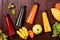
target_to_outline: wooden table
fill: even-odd
[[[34,24],[38,24],[37,23],[42,25],[43,26],[42,22],[42,18],[41,14],[43,9],[47,10],[47,14],[51,25],[56,22],[56,21],[51,14],[50,9],[52,7],[54,7],[55,3],[60,2],[60,0],[0,0],[0,29],[2,29],[6,34],[6,28],[5,30],[6,24],[6,22],[4,16],[6,13],[9,14],[13,23],[15,28],[19,28],[15,26],[15,24],[19,11],[21,7],[21,5],[26,5],[27,9],[26,7],[25,20],[27,16],[28,16],[29,12],[31,9],[34,3],[38,3],[40,5],[36,15],[36,17],[33,25],[28,24],[24,22],[24,26],[25,26],[29,29],[31,29]],[[60,38],[59,37],[55,38],[53,38],[51,37],[52,33],[53,32],[49,33],[45,33],[43,32],[42,34],[36,35],[35,36],[33,39],[31,39],[29,36],[27,40],[56,40],[60,40]],[[15,4],[16,8],[15,7],[16,11],[16,14],[12,15],[11,12],[11,10],[7,8],[9,2],[10,4],[11,2]],[[22,39],[21,39],[17,34],[11,37],[9,37],[9,40],[24,40]]]

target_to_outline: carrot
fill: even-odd
[[[55,6],[55,8],[60,9],[60,3],[56,3]]]
[[[32,24],[33,24],[33,23],[36,13],[38,6],[37,4],[34,4],[26,20],[27,23]]]
[[[34,34],[32,30],[29,30],[28,33],[31,38],[35,37],[34,36]]]

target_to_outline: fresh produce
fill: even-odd
[[[0,31],[0,40],[6,40],[4,39],[9,40],[7,38],[9,37],[3,33],[1,29]]]
[[[56,22],[57,23],[53,24],[52,29],[53,29],[53,33],[52,37],[56,37],[59,36],[60,38],[60,23]]]
[[[60,21],[60,10],[55,8],[51,8],[51,11],[54,18],[58,21]]]
[[[10,5],[8,5],[8,9],[10,9]]]
[[[28,31],[26,27],[22,27],[23,31],[24,31],[26,36],[28,37]]]
[[[26,27],[23,27],[19,29],[20,30],[15,32],[23,39],[27,39],[28,35],[28,31]]]
[[[44,10],[42,13],[43,22],[44,28],[45,33],[46,32],[50,32],[51,30],[50,24],[48,19],[47,14]]]
[[[8,36],[11,36],[15,34],[15,32],[11,21],[9,16],[8,15],[7,13],[5,16],[6,24],[7,24],[6,28]]]
[[[28,33],[31,38],[35,37],[34,36],[34,32],[31,30],[29,30]]]
[[[8,39],[3,39],[6,40]]]
[[[26,36],[23,30],[21,29],[18,30],[21,32],[24,37]]]
[[[15,6],[13,3],[9,3],[8,8],[9,9],[11,9],[11,13],[13,14],[17,13],[16,12],[15,8],[14,10]]]
[[[17,31],[16,31],[19,36],[23,39],[25,39],[21,32]]]
[[[60,3],[56,3],[55,6],[55,8],[60,9]]]
[[[23,18],[24,13],[25,9],[25,6],[22,6],[18,15],[16,22],[16,26],[17,26],[21,27]]]
[[[0,40],[3,40],[2,36],[0,36]]]
[[[2,36],[5,40],[8,36],[4,34],[3,35],[2,33]]]
[[[16,10],[15,9],[11,9],[11,13],[14,14],[16,13]]]
[[[42,26],[38,24],[35,24],[32,29],[33,31],[36,35],[42,33]]]
[[[32,24],[33,24],[33,23],[36,13],[38,6],[37,4],[34,4],[26,20],[27,23]]]
[[[8,5],[8,9],[14,9],[15,7],[16,6],[12,3],[9,3]]]
[[[16,5],[12,4],[9,6],[13,9],[16,7],[14,6]]]

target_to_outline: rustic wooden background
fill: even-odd
[[[55,3],[60,2],[60,0],[0,0],[0,29],[4,30],[2,31],[6,33],[6,28],[5,30],[6,24],[4,16],[6,13],[9,14],[13,23],[15,28],[19,28],[15,26],[15,24],[19,11],[21,7],[21,5],[26,5],[27,9],[26,7],[25,20],[27,16],[28,16],[29,12],[32,7],[34,3],[38,3],[40,5],[38,10],[36,16],[34,23],[35,25],[37,23],[42,25],[43,27],[41,14],[43,9],[47,10],[48,13],[47,13],[49,20],[51,24],[51,25],[56,22],[56,21],[51,14],[50,9],[52,7],[54,7]],[[59,37],[55,38],[53,38],[51,37],[52,33],[44,33],[43,31],[43,33],[39,35],[34,35],[36,36],[32,39],[31,39],[29,36],[27,40],[56,40],[60,40],[60,38]],[[7,8],[9,2],[10,4],[11,2],[15,4],[16,8],[15,7],[16,11],[16,14],[13,15],[11,14],[11,10]],[[13,35],[15,36],[9,37],[9,40],[24,40],[22,39],[17,35]],[[31,24],[24,23],[24,27],[25,26],[29,29],[31,29],[33,25],[29,25]]]

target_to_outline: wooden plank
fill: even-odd
[[[4,34],[5,32],[7,35],[6,28],[6,24],[5,15],[7,12],[7,6],[8,2],[7,1],[9,0],[3,0],[3,2],[2,6],[3,6],[2,10],[3,14],[2,13],[3,17],[3,21],[2,19],[3,27]]]
[[[37,23],[42,25],[43,27],[42,18],[42,14],[41,16],[43,9],[47,10],[47,14],[51,25],[52,27],[52,24],[56,22],[56,21],[53,17],[50,10],[51,7],[54,7],[55,3],[60,2],[60,0],[3,0],[3,14],[1,14],[2,12],[2,10],[0,10],[0,17],[1,20],[0,21],[2,21],[2,17],[1,19],[2,16],[1,15],[5,15],[6,13],[9,14],[13,23],[15,28],[19,28],[15,26],[15,23],[19,12],[22,5],[25,5],[26,7],[25,20],[29,14],[30,11],[34,3],[38,3],[40,5],[38,10],[36,16],[34,23],[32,26],[29,24],[28,24],[25,22],[23,26],[25,26],[29,29],[32,29],[32,27],[34,24],[38,24]],[[55,38],[50,37],[52,36],[52,33],[45,33],[43,32],[42,34],[36,35],[35,36],[33,39],[31,39],[29,36],[27,40],[56,40],[60,40],[60,38],[59,37]],[[11,12],[11,10],[7,8],[8,4],[11,3],[11,2],[15,4],[16,8],[15,7],[16,13],[17,14],[12,15]],[[10,39],[8,40],[24,40],[22,39],[16,34],[17,35],[15,35],[11,37],[9,37]],[[6,24],[4,16],[3,18],[3,22],[2,22],[4,25],[5,28],[6,26]],[[2,9],[2,4],[0,3],[1,4],[0,9]],[[0,24],[1,26],[2,24],[0,22]],[[1,0],[1,2],[2,2],[2,1]],[[4,29],[4,28],[3,27],[3,29]],[[5,30],[5,32],[6,32],[6,31]]]
[[[2,10],[2,0],[0,0],[0,30],[2,26],[2,13],[3,15]]]

